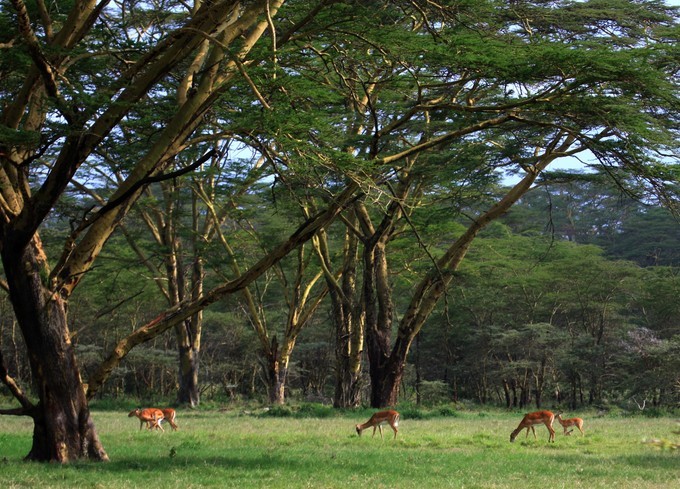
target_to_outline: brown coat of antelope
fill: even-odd
[[[365,423],[356,425],[356,430],[358,435],[361,436],[362,431],[373,426],[373,437],[375,434],[376,428],[378,428],[382,440],[383,438],[382,424],[388,423],[394,432],[394,439],[396,439],[398,431],[399,417],[400,417],[399,413],[393,410],[388,410],[386,411],[377,412]]]
[[[143,425],[147,422],[147,429],[155,428],[164,431],[160,423],[164,417],[163,411],[159,409],[155,408],[149,408],[145,409],[137,408],[129,413],[128,417],[136,416],[140,421],[140,431]]]
[[[514,442],[515,438],[525,427],[527,431],[525,438],[528,437],[529,429],[533,432],[535,440],[537,439],[534,427],[534,425],[541,424],[545,424],[549,432],[549,442],[554,441],[555,435],[555,431],[552,427],[555,417],[555,416],[551,411],[543,410],[545,411],[540,411],[529,413],[525,415],[517,428],[510,434],[510,442]]]
[[[160,425],[164,421],[168,421],[174,431],[178,430],[178,426],[175,421],[176,415],[176,411],[172,408],[160,408],[163,414],[163,418],[159,422]],[[149,428],[151,428],[152,422],[148,420]]]
[[[575,417],[576,418],[562,419],[561,416],[561,411],[555,417],[562,426],[564,430],[564,435],[570,435],[572,430],[567,431],[567,428],[571,426],[578,428],[582,435],[584,435],[583,424],[583,419]]]

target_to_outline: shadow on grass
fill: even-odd
[[[173,456],[167,455],[160,457],[153,455],[128,457],[120,454],[108,462],[93,462],[85,461],[69,464],[68,467],[73,467],[81,471],[106,472],[118,473],[129,472],[166,472],[174,469],[191,467],[199,469],[203,467],[219,467],[241,471],[264,470],[279,468],[284,464],[294,470],[296,461],[290,458],[286,458],[273,454],[258,454],[238,456],[225,455],[221,456],[179,455]]]
[[[289,453],[278,454],[273,452],[261,453],[263,452],[251,453],[243,452],[236,454],[214,455],[202,456],[198,454],[192,455],[183,450],[182,453],[172,456],[168,454],[160,457],[156,455],[135,456],[117,455],[108,462],[97,462],[83,461],[61,466],[49,464],[43,466],[48,467],[72,469],[81,474],[97,474],[115,477],[119,477],[127,473],[131,475],[143,473],[167,474],[179,470],[198,473],[205,471],[240,474],[246,473],[263,474],[283,471],[287,473],[300,473],[329,470],[335,462],[335,456],[331,454],[325,457],[304,458],[300,459]],[[356,472],[362,472],[373,466],[369,460],[359,460],[351,463],[343,462],[344,469]]]
[[[664,451],[660,450],[650,450],[649,454],[615,457],[614,460],[626,465],[648,469],[665,469],[677,471],[680,466],[679,463],[678,454],[668,450]]]

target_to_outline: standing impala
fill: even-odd
[[[137,408],[129,413],[128,417],[136,416],[140,421],[140,431],[145,423],[148,423],[147,429],[157,428],[164,431],[160,423],[164,419],[164,415],[162,410],[154,408],[149,408],[145,409]]]
[[[383,438],[382,424],[388,423],[394,432],[394,439],[396,439],[398,431],[398,425],[400,416],[398,412],[393,410],[388,410],[375,413],[371,417],[366,423],[356,425],[356,430],[358,435],[361,436],[362,431],[373,426],[373,437],[377,427],[379,431],[382,440]]]
[[[159,410],[163,412],[163,418],[158,421],[159,425],[161,425],[163,421],[168,421],[172,427],[173,431],[178,430],[178,426],[175,422],[176,415],[176,411],[172,408],[163,408]],[[151,429],[153,423],[151,420],[147,422],[148,424],[148,428]]]
[[[567,427],[574,426],[578,428],[582,435],[584,435],[583,426],[583,419],[579,418],[575,418],[563,419],[561,417],[562,412],[559,412],[555,417],[562,426],[564,430],[564,435],[569,435],[573,430],[567,432]]]
[[[510,434],[510,441],[513,442],[518,434],[525,428],[527,429],[526,437],[528,437],[529,429],[533,432],[535,440],[537,439],[534,427],[534,425],[541,424],[545,424],[550,434],[549,437],[549,442],[554,441],[555,431],[552,427],[552,423],[554,422],[555,416],[552,412],[546,410],[542,411],[534,412],[526,414],[516,429]]]
[[[173,431],[178,430],[178,426],[175,422],[176,415],[176,411],[172,408],[165,408],[160,410],[164,413],[164,417],[163,421],[168,421],[171,426],[173,430]]]

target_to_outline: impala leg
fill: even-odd
[[[380,424],[378,424],[379,434],[380,432],[381,440],[385,439],[383,437],[383,432],[382,425]]]

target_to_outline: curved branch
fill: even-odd
[[[48,95],[55,98],[59,97],[55,73],[53,68],[40,48],[38,40],[32,28],[28,12],[23,0],[11,0],[12,3],[17,13],[18,28],[27,46],[31,56],[42,77]]]
[[[131,198],[143,187],[147,186],[152,183],[156,183],[172,179],[194,171],[211,158],[217,154],[216,149],[211,149],[200,158],[190,165],[173,172],[151,176],[135,181],[129,188],[116,198],[108,202],[90,217],[84,220],[73,232],[66,241],[65,250],[60,260],[55,267],[51,275],[51,280],[60,275],[64,269],[69,258],[71,256],[68,250],[74,247],[77,238],[81,232],[89,227],[109,212],[113,211],[119,206]],[[61,278],[63,283],[72,277],[69,276]],[[62,288],[60,283],[56,290]]]
[[[30,413],[35,407],[16,382],[9,374],[6,368],[2,353],[0,350],[0,379],[9,389],[12,394],[20,403],[22,407],[8,410],[0,410],[0,414],[19,415],[30,415]]]

